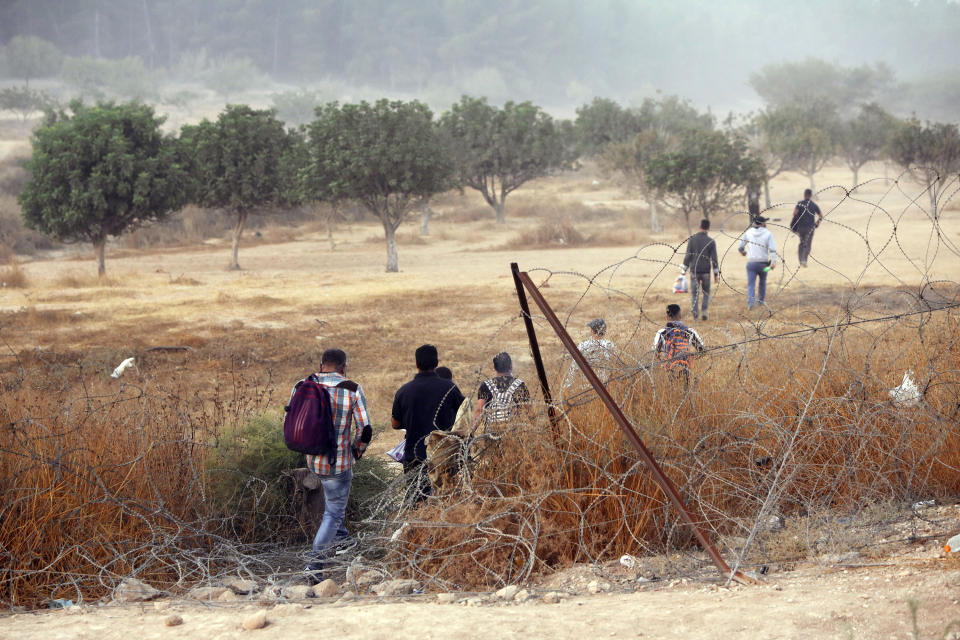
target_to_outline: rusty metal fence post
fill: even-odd
[[[538,374],[550,414],[552,424],[555,419],[554,410],[551,404],[549,388],[524,289],[528,292],[575,362],[594,389],[618,425],[637,450],[658,485],[680,514],[681,518],[690,528],[723,577],[745,583],[757,582],[739,571],[733,572],[723,559],[706,534],[698,525],[687,508],[678,490],[656,461],[595,372],[583,356],[550,306],[526,272],[520,272],[517,263],[510,263]]]

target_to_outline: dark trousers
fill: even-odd
[[[815,229],[812,226],[811,228],[798,230],[798,234],[800,238],[798,248],[798,257],[800,265],[806,265],[812,246],[812,241]]]
[[[705,273],[691,273],[690,278],[690,286],[692,310],[694,320],[700,317],[700,308],[705,316],[707,312],[710,298],[711,284],[710,280],[711,276],[709,272]],[[702,288],[702,308],[700,304],[700,296]]]
[[[432,492],[428,473],[424,462],[420,460],[414,460],[410,461],[404,460],[402,464],[407,486],[406,492],[405,503],[408,508],[411,508],[420,502],[426,499]]]

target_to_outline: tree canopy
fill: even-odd
[[[839,132],[839,148],[848,166],[853,173],[853,187],[859,184],[859,171],[866,163],[882,159],[887,152],[890,139],[896,128],[897,120],[890,114],[876,103],[863,104],[857,115],[842,121]]]
[[[912,119],[899,126],[891,138],[889,146],[890,156],[897,164],[915,173],[926,186],[930,204],[930,215],[936,219],[939,214],[939,201],[944,189],[960,170],[960,133],[956,124],[936,123],[922,123],[916,119]]]
[[[403,102],[383,99],[373,103],[345,104],[329,103],[317,109],[316,118],[308,127],[309,166],[303,173],[305,191],[311,198],[332,203],[354,200],[364,205],[383,225],[387,248],[386,271],[399,271],[395,232],[412,208],[422,200],[452,187],[452,166],[429,107],[417,101]]]
[[[181,134],[182,141],[191,151],[195,181],[195,200],[200,206],[226,209],[234,214],[237,220],[234,230],[231,268],[239,269],[238,256],[239,244],[249,213],[261,213],[269,206],[281,206],[295,199],[293,179],[285,155],[290,153],[293,143],[273,110],[257,110],[245,105],[228,105],[214,123],[204,119],[200,124],[185,126]]]
[[[161,134],[162,118],[155,115],[151,107],[137,103],[105,104],[89,107],[75,101],[70,104],[72,115],[65,112],[51,113],[33,136],[33,156],[28,164],[29,180],[18,197],[27,226],[65,242],[86,241],[93,243],[98,261],[98,274],[105,274],[104,250],[107,236],[116,236],[145,222],[160,219],[177,210],[185,203],[189,178],[187,171],[180,161],[175,140]]]
[[[741,192],[746,185],[760,182],[763,171],[761,162],[749,153],[745,142],[741,137],[719,131],[696,129],[684,133],[675,149],[658,155],[647,162],[646,181],[650,188],[658,190],[670,205],[683,212],[689,232],[692,233],[690,214],[699,211],[703,217],[709,219],[713,213],[730,204],[735,193]]]
[[[29,35],[19,35],[12,38],[5,48],[6,67],[9,73],[24,80],[27,88],[31,79],[42,78],[56,75],[59,71],[64,57],[54,44],[35,36]]]
[[[508,102],[501,108],[489,105],[485,98],[464,97],[440,118],[440,123],[445,135],[451,141],[458,180],[463,185],[478,190],[496,213],[497,223],[505,223],[505,202],[508,195],[529,180],[546,175],[570,164],[572,160],[561,128],[539,107],[528,102],[518,103]]]
[[[830,103],[841,112],[852,113],[860,104],[873,100],[893,85],[894,71],[885,63],[846,68],[815,58],[810,57],[800,61],[792,61],[767,65],[750,75],[750,85],[768,105],[808,107],[824,103]]]

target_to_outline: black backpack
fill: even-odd
[[[286,413],[283,427],[285,444],[291,450],[306,454],[326,456],[332,466],[336,463],[338,446],[336,425],[334,424],[332,403],[326,385],[321,384],[317,376],[313,374],[307,378],[298,382],[295,386],[289,403],[285,408]],[[356,392],[358,385],[349,380],[343,380],[335,386]]]

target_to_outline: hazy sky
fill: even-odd
[[[19,34],[37,35],[57,44],[67,55],[115,58],[136,55],[171,79],[188,79],[216,61],[244,56],[274,80],[297,86],[328,80],[448,104],[464,92],[488,97],[494,102],[529,99],[555,110],[569,111],[599,95],[628,103],[659,92],[684,96],[719,114],[758,107],[759,99],[748,84],[749,74],[767,64],[816,57],[847,67],[885,61],[903,82],[925,76],[959,84],[960,4],[945,0],[445,0],[0,0],[0,42]]]

